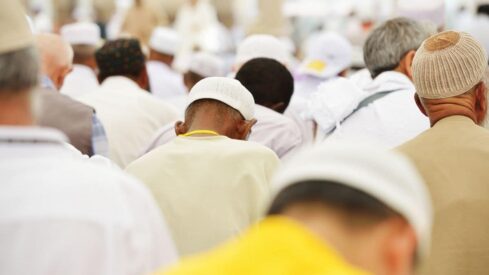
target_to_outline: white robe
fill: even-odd
[[[88,274],[99,275],[147,274],[157,269],[174,263],[177,259],[177,253],[166,224],[155,202],[147,188],[137,180],[128,176],[114,166],[105,165],[100,162],[94,163],[69,149],[65,145],[66,137],[58,131],[34,127],[0,127],[0,169],[1,173],[0,198],[0,274],[23,275],[37,274],[42,275]]]
[[[69,73],[64,80],[64,82],[60,92],[72,98],[76,98],[88,93],[95,91],[99,87],[99,83],[97,77],[95,73],[92,69],[87,66],[76,64],[74,64],[72,72]]]
[[[186,95],[187,91],[184,85],[182,75],[176,72],[166,64],[158,61],[148,61],[147,66],[148,74],[150,82],[150,88],[153,95],[159,98],[164,99]]]
[[[186,256],[208,250],[239,234],[243,230],[261,218],[271,198],[270,180],[279,162],[277,156],[269,149],[256,143],[230,139],[224,136],[211,136],[209,137],[178,137],[137,160],[128,166],[127,171],[145,183],[152,192],[162,211],[167,219],[180,255]]]
[[[387,71],[378,76],[362,90],[351,81],[347,82],[343,79],[339,79],[340,85],[330,83],[326,86],[320,87],[318,92],[311,100],[311,111],[320,128],[326,133],[333,132],[326,138],[336,140],[344,140],[374,143],[387,148],[391,148],[401,145],[429,128],[429,119],[422,114],[417,107],[414,99],[415,89],[414,84],[403,74],[393,71]],[[352,113],[365,98],[374,94],[387,91],[395,91]]]
[[[177,119],[178,115],[177,111],[170,105],[152,96],[146,91],[140,89],[136,83],[125,77],[118,76],[108,78],[103,82],[100,88],[96,91],[79,98],[79,100],[95,109],[98,117],[104,125],[109,143],[109,158],[123,168],[138,157],[142,149],[149,143],[151,138],[157,130],[168,123]]]

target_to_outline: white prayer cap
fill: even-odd
[[[199,52],[194,54],[191,58],[189,67],[189,71],[193,72],[201,76],[205,77],[222,76],[223,74],[223,64],[221,60],[216,56],[212,54],[203,52]]]
[[[221,102],[237,110],[246,120],[250,120],[254,118],[254,107],[255,103],[252,94],[238,81],[234,79],[223,77],[209,77],[198,82],[191,90],[189,96],[188,106],[197,100],[206,99],[213,99]]]
[[[235,64],[240,66],[249,61],[256,58],[268,58],[276,60],[281,63],[287,66],[290,61],[290,55],[288,50],[286,44],[281,41],[273,36],[269,35],[251,35],[241,42],[239,46],[238,45],[236,60]]]
[[[63,39],[72,45],[85,45],[98,46],[101,41],[101,34],[100,29],[95,23],[85,22],[78,22],[74,23],[65,25],[61,28],[60,33]]]
[[[325,32],[312,37],[306,42],[305,59],[299,69],[299,73],[324,78],[330,78],[337,75],[342,71],[350,67],[352,62],[352,53],[353,51],[351,43],[345,38],[338,34],[331,32]]]
[[[331,181],[359,190],[377,199],[404,217],[414,229],[417,235],[419,255],[423,258],[427,256],[430,244],[432,220],[432,208],[429,193],[422,179],[415,168],[405,157],[398,153],[363,145],[332,142],[327,142],[319,146],[313,147],[299,153],[280,169],[273,180],[273,186],[281,190],[294,184],[310,180]]]
[[[28,24],[25,13],[19,1],[5,0],[0,0],[0,54],[22,49],[33,45],[34,41],[33,36]]]
[[[429,21],[435,24],[439,27],[445,25],[445,4],[444,0],[432,0],[428,1],[424,0],[399,0],[397,7],[397,15],[400,16],[410,18],[419,21]]]
[[[153,30],[149,43],[149,47],[154,50],[160,53],[170,55],[175,55],[178,49],[180,42],[179,36],[176,31],[170,28],[162,27],[158,27]]]

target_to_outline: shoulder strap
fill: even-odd
[[[398,90],[393,90],[381,92],[376,93],[368,97],[361,101],[356,109],[355,109],[339,123],[336,125],[339,125],[345,121],[354,114],[361,109],[382,98],[389,94],[393,93],[394,92],[400,91],[400,89],[396,89]],[[339,127],[334,127],[336,128],[331,131],[333,131]]]

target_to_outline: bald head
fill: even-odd
[[[59,35],[51,34],[38,34],[36,37],[36,43],[41,59],[41,70],[42,74],[50,78],[58,90],[60,89],[66,76],[72,70],[73,54],[73,50],[69,44],[63,40]]]

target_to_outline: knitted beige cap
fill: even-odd
[[[413,63],[413,81],[415,85],[417,94],[422,98],[435,99],[454,97],[462,94],[468,91],[483,79],[488,63],[487,53],[480,43],[467,33],[451,31],[447,31],[435,35],[425,40],[416,53]]]
[[[33,36],[28,24],[26,15],[19,1],[17,0],[0,0],[0,54],[24,48],[33,44]]]

